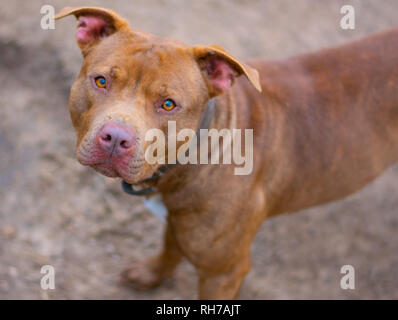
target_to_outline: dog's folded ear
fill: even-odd
[[[243,74],[257,90],[261,92],[261,87],[257,70],[239,61],[233,57],[222,48],[214,45],[212,46],[197,46],[193,47],[193,52],[204,75],[210,92],[210,96],[215,96],[221,94],[232,86],[235,78]]]
[[[59,13],[54,16],[56,20],[70,15],[74,15],[78,21],[76,36],[77,42],[82,51],[83,55],[87,52],[88,48],[97,43],[101,39],[107,37],[116,32],[124,28],[129,28],[128,22],[125,20],[112,10],[94,7],[84,7],[78,8],[64,7]]]

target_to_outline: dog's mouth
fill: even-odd
[[[120,178],[126,181],[135,183],[142,176],[142,172],[143,162],[136,161],[132,160],[133,163],[123,164],[117,163],[119,162],[114,162],[110,159],[104,162],[98,163],[85,164],[81,162],[83,164],[91,167],[99,173],[105,176],[113,178]]]
[[[114,168],[111,164],[107,163],[104,163],[100,164],[94,164],[89,166],[101,174],[105,176],[113,178],[122,177],[118,170]]]
[[[77,155],[77,158],[80,164],[91,167],[92,168],[99,173],[107,177],[114,178],[120,178],[130,183],[136,183],[142,180],[146,177],[148,169],[145,165],[145,160],[143,159],[129,158],[131,159],[118,159],[118,157],[110,157],[105,160],[100,161],[94,158],[88,159]]]
[[[120,178],[129,183],[133,184],[141,181],[152,175],[156,168],[146,161],[145,157],[138,138],[135,137],[135,133],[123,126],[111,122],[106,124],[106,126],[102,126],[100,130],[95,132],[79,142],[76,151],[76,157],[79,163],[85,166],[89,166],[99,173],[107,177],[116,178]],[[112,139],[108,139],[108,135],[112,135]],[[126,145],[125,141],[130,143]],[[129,140],[131,137],[135,138]]]

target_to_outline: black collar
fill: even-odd
[[[171,168],[175,164],[167,164],[159,167],[156,171],[151,177],[134,184],[127,183],[126,181],[122,180],[122,188],[127,194],[139,196],[149,195],[157,192],[157,188],[153,186],[137,189],[132,188],[148,183],[153,183],[157,181],[163,174]],[[215,109],[215,98],[211,98],[208,102],[205,109],[200,125],[196,133],[197,137],[199,137],[199,129],[208,129],[213,118]]]

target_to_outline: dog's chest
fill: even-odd
[[[149,210],[163,222],[165,223],[167,218],[168,210],[164,203],[162,199],[162,195],[161,194],[157,194],[149,198],[144,198],[144,203],[145,207]]]

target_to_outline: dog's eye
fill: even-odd
[[[105,78],[103,76],[99,76],[95,78],[95,83],[97,86],[97,87],[101,88],[105,88],[107,87],[107,83]]]
[[[162,107],[164,109],[167,111],[170,111],[176,107],[176,105],[174,101],[170,99],[168,99],[164,101]]]

